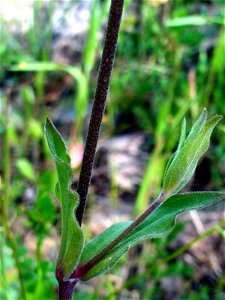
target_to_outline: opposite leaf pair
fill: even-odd
[[[47,120],[45,128],[48,144],[55,161],[58,177],[58,182],[56,186],[56,196],[61,203],[62,211],[62,222],[61,243],[56,270],[56,276],[59,282],[65,280],[88,280],[105,272],[114,266],[123,254],[127,252],[129,248],[135,245],[146,238],[154,238],[163,236],[169,234],[174,227],[177,215],[191,210],[200,208],[211,205],[221,200],[225,197],[225,193],[215,192],[204,192],[188,193],[175,195],[185,186],[192,176],[195,170],[198,161],[208,148],[211,134],[213,129],[222,117],[217,115],[207,121],[207,112],[205,108],[202,113],[192,128],[186,139],[186,121],[183,122],[179,144],[177,149],[169,161],[164,174],[163,191],[155,202],[138,218],[133,223],[132,221],[115,224],[100,234],[91,241],[84,245],[84,235],[82,229],[75,218],[75,210],[79,202],[79,196],[71,189],[72,177],[73,174],[70,165],[70,159],[67,153],[66,147],[61,136],[51,122]]]

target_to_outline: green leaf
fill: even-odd
[[[94,266],[87,273],[82,280],[85,281],[104,273],[114,266],[117,263],[121,256],[127,252],[129,248],[139,243],[146,238],[156,238],[164,236],[170,233],[174,227],[176,222],[176,216],[191,210],[209,206],[225,198],[225,194],[218,192],[197,192],[193,193],[190,193],[174,195],[169,198],[141,223],[135,229],[113,248]],[[85,245],[80,261],[79,267],[85,264],[97,255],[113,240],[132,223],[130,222],[121,222],[123,223],[114,224]]]
[[[16,163],[16,168],[18,169],[22,176],[23,176],[27,179],[35,183],[36,179],[35,171],[31,163],[26,159],[20,158],[22,159],[18,159]]]
[[[177,151],[179,151],[183,146],[185,142],[186,134],[186,120],[184,117],[182,124],[181,132],[179,141]]]
[[[176,151],[170,158],[166,166],[164,173],[164,178],[166,177],[167,173],[168,170],[174,159],[177,155],[179,151],[183,146],[185,141],[186,135],[186,120],[184,117],[182,124],[181,132],[179,141],[177,150]]]
[[[35,101],[35,97],[34,90],[29,86],[23,86],[20,92],[24,107],[24,111],[26,112],[27,116],[31,117],[33,112],[33,109]]]
[[[222,116],[215,116],[211,118],[206,122],[206,110],[204,110],[197,121],[194,125],[189,135],[185,141],[183,147],[178,151],[175,154],[172,161],[173,162],[169,161],[169,165],[166,169],[163,186],[165,194],[169,196],[178,192],[185,186],[192,176],[194,172],[197,165],[198,161],[202,155],[206,152],[209,146],[210,138],[213,130],[216,125],[222,118]]]
[[[205,17],[200,15],[192,15],[188,16],[177,18],[170,20],[167,21],[166,24],[167,27],[174,27],[191,26],[199,26],[207,24],[209,21],[210,20]]]
[[[202,112],[197,120],[192,127],[190,132],[186,140],[186,144],[189,140],[190,141],[197,137],[200,133],[202,129],[206,122],[207,118],[207,110],[204,108]]]
[[[192,26],[200,26],[208,24],[217,24],[224,25],[224,18],[220,17],[209,17],[198,15],[189,15],[191,16],[186,16],[173,19],[167,21],[166,24],[167,27],[172,28]]]
[[[72,272],[79,262],[80,255],[83,248],[84,241],[84,237],[83,232],[76,219],[75,218],[75,209],[79,203],[79,199],[78,194],[71,189],[71,185],[73,176],[72,170],[70,166],[70,159],[67,153],[66,147],[62,138],[52,123],[47,119],[45,127],[45,131],[47,139],[48,144],[55,161],[57,171],[58,179],[57,197],[60,197],[59,201],[61,202],[62,216],[62,223],[61,242],[59,254],[57,263],[57,267],[63,275],[64,277],[68,277]]]
[[[35,72],[33,71],[41,72],[54,71],[63,70],[63,66],[55,63],[49,62],[29,62],[23,61],[16,65],[13,66],[9,69],[12,71],[17,71],[15,72],[24,71],[30,71]]]
[[[41,139],[43,135],[42,127],[40,123],[36,120],[32,118],[28,121],[28,128],[29,132],[32,137],[37,139]]]
[[[59,202],[61,202],[61,195],[59,182],[57,182],[55,186],[55,195]]]
[[[166,166],[164,173],[164,178],[165,178],[168,172],[168,170],[174,160],[177,156],[179,152],[183,147],[187,141],[193,140],[200,132],[206,121],[207,115],[207,110],[204,108],[201,114],[191,129],[191,130],[186,140],[185,141],[186,135],[186,120],[184,117],[182,124],[181,132],[179,141],[177,149],[173,155],[170,158]]]

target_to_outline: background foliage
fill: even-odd
[[[65,47],[61,60],[56,56],[57,36],[61,33],[55,29],[54,16],[59,8],[55,2],[34,1],[32,9],[33,19],[24,31],[12,30],[13,26],[18,26],[27,20],[11,23],[1,16],[1,110],[0,125],[2,158],[1,163],[1,209],[2,213],[1,238],[1,282],[0,297],[4,299],[20,299],[20,286],[24,285],[27,299],[55,299],[57,282],[54,277],[54,268],[59,240],[59,205],[54,199],[54,189],[56,180],[43,132],[44,123],[47,115],[51,118],[67,140],[70,149],[76,153],[73,163],[74,178],[76,182],[91,103],[95,86],[109,1],[92,0],[88,8],[91,12],[87,30],[74,37],[72,45],[73,53]],[[225,71],[224,5],[222,1],[138,1],[126,0],[124,14],[102,133],[104,139],[140,132],[146,135],[146,148],[150,154],[142,179],[133,197],[133,216],[138,215],[159,192],[165,165],[178,140],[180,125],[184,115],[188,116],[188,124],[192,124],[203,108],[207,107],[209,114],[225,114],[224,98],[225,94],[224,77]],[[194,280],[195,266],[186,264],[178,255],[208,236],[220,245],[223,238],[222,221],[181,246],[177,253],[171,246],[186,225],[182,220],[168,237],[146,242],[143,247],[136,248],[115,267],[112,273],[79,287],[76,299],[149,299],[170,298],[195,299],[201,295],[201,299],[220,299],[224,290],[224,262],[221,257],[219,272],[209,265],[208,277]],[[198,172],[198,182],[190,186],[189,190],[223,190],[225,177],[224,162],[225,142],[224,137],[225,128],[223,120],[213,134],[211,147]],[[105,201],[111,201],[114,208],[117,204],[118,193],[113,168],[110,174],[110,191]],[[91,188],[89,216],[97,211],[99,195]],[[78,1],[68,1],[62,19],[69,20],[75,6],[83,4]],[[168,290],[168,281],[172,279],[180,283],[170,294]],[[86,218],[85,233],[90,237],[94,235]]]

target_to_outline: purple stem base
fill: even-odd
[[[69,279],[71,280],[60,281],[59,283],[58,294],[58,300],[72,300],[73,294],[75,287],[76,283],[77,285],[77,280],[73,280]]]

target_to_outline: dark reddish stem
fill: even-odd
[[[100,129],[105,108],[106,101],[110,80],[114,60],[119,32],[124,0],[112,0],[110,8],[109,17],[104,44],[102,58],[100,66],[97,84],[89,126],[80,173],[77,191],[80,197],[80,202],[76,211],[76,216],[79,223],[81,226],[86,205],[88,191],[94,160]],[[56,277],[59,282],[59,290],[58,292],[59,300],[71,300],[72,298],[75,286],[78,281],[79,280],[70,278],[65,279],[62,270],[56,269]]]
[[[109,251],[118,245],[120,241],[121,241],[127,236],[141,223],[150,215],[155,211],[155,209],[159,207],[163,202],[165,198],[165,196],[162,192],[157,199],[150,205],[148,209],[141,214],[136,220],[106,247],[99,253],[89,261],[83,265],[78,267],[73,273],[70,278],[78,279],[78,280],[83,278],[94,265],[95,265],[103,258],[109,253]]]
[[[59,282],[58,299],[61,300],[71,300],[72,298],[75,287],[75,286],[77,282],[76,280],[64,280],[66,281],[61,281]]]
[[[88,189],[90,181],[99,134],[103,115],[105,108],[106,101],[110,80],[114,59],[116,50],[119,31],[122,13],[123,8],[124,0],[112,0],[109,15],[109,17],[104,44],[103,52],[99,72],[97,84],[89,126],[84,152],[82,164],[79,178],[77,191],[80,197],[80,202],[77,208],[76,215],[78,221],[81,226],[85,210],[87,199]]]

